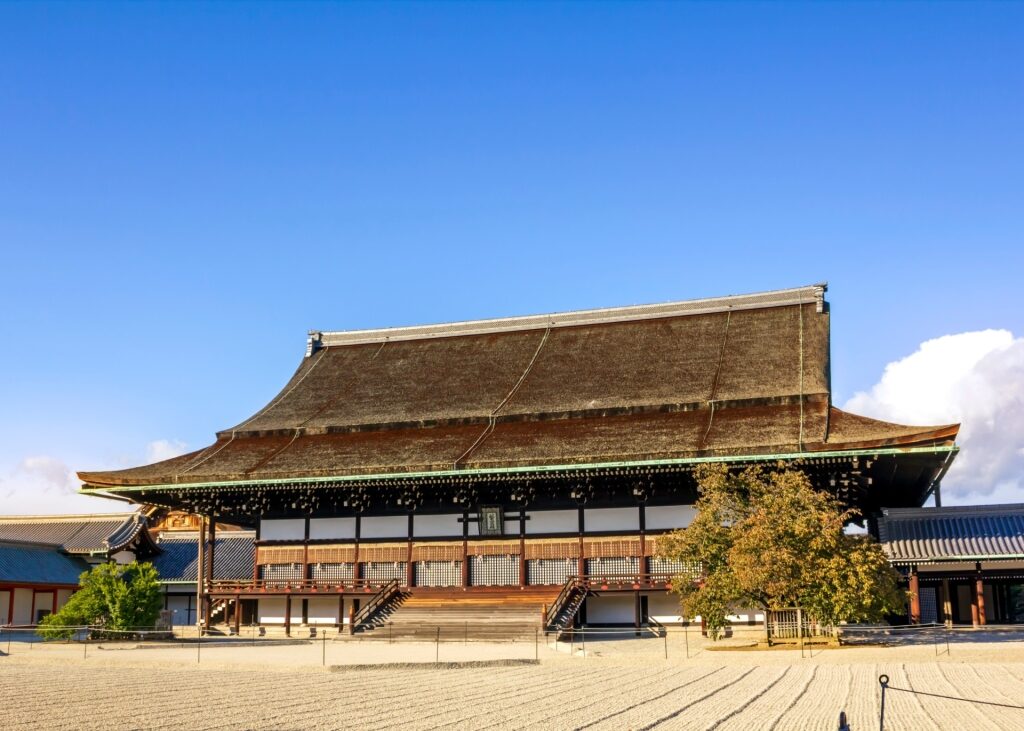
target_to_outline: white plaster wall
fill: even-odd
[[[679,505],[677,506],[647,506],[645,513],[645,526],[647,530],[669,530],[687,527],[693,520],[697,512],[693,505]]]
[[[0,625],[5,625],[10,623],[10,619],[8,616],[10,609],[10,590],[2,590],[0,593]]]
[[[32,609],[33,591],[30,589],[18,588],[14,590],[14,609],[12,623],[16,625],[25,625],[33,623],[31,615]]]
[[[622,507],[624,508],[584,509],[584,526],[586,532],[611,531],[639,531],[639,507]]]
[[[65,589],[60,589],[62,590],[58,590],[58,610],[64,606],[70,598],[74,591]]]
[[[733,614],[727,615],[727,620],[736,623],[748,623],[752,621],[764,623],[764,614],[752,608],[741,608],[735,609]]]
[[[304,519],[261,519],[260,524],[260,540],[303,540],[305,537],[305,526]]]
[[[529,520],[526,521],[526,534],[557,533],[578,533],[578,510],[554,510],[552,511],[528,511]]]
[[[308,599],[308,613],[307,617],[309,625],[332,625],[337,624],[338,620],[339,600],[335,597],[313,597]]]
[[[633,594],[624,595],[589,596],[586,601],[586,617],[588,625],[599,624],[633,624],[635,620],[635,600]]]
[[[37,614],[39,610],[43,609],[52,611],[53,605],[54,593],[51,591],[47,592],[39,592],[35,594],[35,611]],[[35,614],[33,616],[33,624],[36,620]]]
[[[459,521],[461,514],[428,515],[416,515],[414,519],[414,537],[461,537],[463,530],[462,525]]]
[[[257,615],[259,624],[284,624],[285,606],[286,599],[290,599],[290,597],[270,597],[258,599]],[[296,609],[293,605],[292,610]]]
[[[360,527],[360,539],[381,538],[408,538],[408,516],[379,516],[377,517],[362,517]]]
[[[195,615],[194,606],[190,612],[189,607],[189,597],[186,595],[168,595],[167,602],[167,609],[171,610],[172,614],[172,625],[177,626],[190,626],[195,624]],[[191,603],[194,605],[194,599]]]
[[[122,565],[129,564],[136,560],[135,552],[124,550],[111,555],[111,559],[117,564]]]
[[[517,519],[508,519],[504,521],[504,531],[505,535],[514,536],[519,536],[520,521]]]
[[[356,519],[352,517],[343,517],[341,518],[315,518],[310,520],[310,539],[355,539],[355,525]]]
[[[663,624],[678,623],[683,621],[679,599],[677,595],[667,593],[663,594],[654,594],[648,595],[648,616],[652,619]]]

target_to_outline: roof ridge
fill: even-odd
[[[320,348],[325,347],[496,333],[584,325],[604,324],[688,315],[706,314],[744,309],[758,309],[816,303],[819,311],[823,310],[827,282],[793,288],[661,303],[578,310],[544,314],[372,329],[330,331],[310,330],[305,355],[310,356]]]

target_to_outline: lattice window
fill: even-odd
[[[529,585],[561,585],[578,572],[578,561],[574,558],[564,558],[562,559],[532,559],[527,561],[527,580]]]
[[[354,563],[317,563],[311,565],[311,579],[316,582],[321,583],[339,583],[351,581],[354,576]]]
[[[396,578],[400,583],[405,584],[406,580],[406,562],[387,562],[371,561],[362,564],[362,578],[373,581],[389,581]]]
[[[591,575],[614,576],[622,575],[635,576],[640,573],[639,558],[634,556],[627,557],[614,557],[592,558],[586,559],[586,573]]]
[[[512,586],[519,584],[519,555],[476,555],[469,558],[470,583],[474,586]]]
[[[265,582],[282,583],[301,581],[303,578],[302,563],[286,563],[278,564],[267,564],[259,566],[259,575]]]
[[[671,574],[672,576],[683,574],[694,577],[699,576],[701,567],[700,562],[690,562],[676,561],[653,556],[649,558],[649,571],[653,574]]]
[[[462,577],[462,561],[417,561],[414,566],[416,585],[428,587],[452,587],[461,585]]]

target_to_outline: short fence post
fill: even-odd
[[[686,659],[689,659],[690,656],[689,653],[688,636],[689,622],[684,627],[684,635],[685,647]]]
[[[89,639],[89,631],[87,627],[84,634],[83,651],[83,659],[87,659],[87,651]]]
[[[840,711],[838,731],[851,731],[847,721],[847,717],[845,711]]]
[[[879,682],[881,687],[880,720],[879,731],[884,731],[885,700],[887,686],[889,681],[888,675],[879,675]]]
[[[586,658],[586,642],[585,644],[586,628],[580,627],[581,633],[582,653],[584,658]]]

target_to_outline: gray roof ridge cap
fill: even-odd
[[[587,309],[544,314],[395,327],[355,330],[311,330],[309,334],[311,347],[306,350],[309,355],[317,348],[334,346],[520,331],[560,327],[614,323],[688,315],[708,314],[733,310],[789,306],[800,304],[823,303],[824,294],[827,290],[827,282],[793,288],[707,298],[605,308]]]

